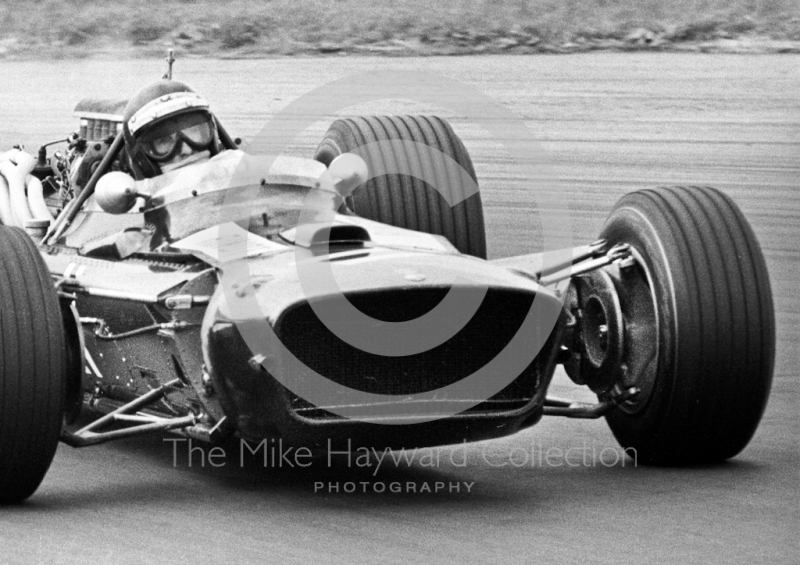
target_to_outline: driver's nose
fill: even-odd
[[[183,140],[179,138],[178,143],[180,143],[180,150],[178,156],[186,157],[194,153],[194,150]]]

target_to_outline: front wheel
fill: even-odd
[[[342,153],[355,152],[363,157],[374,176],[345,200],[349,209],[361,217],[403,228],[446,237],[462,253],[485,259],[487,251],[482,203],[472,161],[463,143],[447,121],[435,116],[375,116],[335,120],[316,150],[315,159],[329,166],[332,160]],[[445,191],[450,197],[452,207],[442,195]]]
[[[32,495],[43,479],[52,461],[59,439],[64,412],[66,371],[65,366],[65,342],[61,309],[47,268],[33,242],[21,229],[0,226],[0,503],[17,503]]]
[[[630,243],[635,260],[625,265],[629,272],[622,277],[630,294],[650,295],[652,307],[638,306],[639,317],[627,312],[625,323],[633,336],[638,326],[656,326],[651,345],[640,343],[641,354],[647,357],[630,383],[642,389],[639,397],[607,415],[608,424],[621,445],[642,464],[689,465],[720,462],[738,454],[751,439],[764,411],[771,386],[775,346],[775,322],[771,290],[765,261],[753,231],[734,202],[722,192],[708,187],[674,187],[628,193],[615,205],[600,235],[611,244]],[[638,335],[647,335],[646,327]]]

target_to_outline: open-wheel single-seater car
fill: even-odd
[[[209,160],[141,179],[124,142],[123,102],[88,100],[77,105],[82,127],[49,156],[45,145],[35,157],[16,148],[0,156],[0,380],[0,502],[18,502],[32,495],[45,476],[60,440],[76,448],[166,430],[208,442],[273,438],[318,450],[344,441],[377,448],[410,448],[499,438],[534,425],[544,415],[606,419],[622,447],[646,465],[691,465],[723,461],[738,454],[752,437],[766,405],[772,377],[775,336],[774,314],[768,272],[753,231],[733,201],[721,191],[703,186],[653,188],[627,194],[614,206],[597,240],[562,252],[487,260],[482,208],[472,164],[464,145],[446,120],[428,116],[377,116],[335,120],[312,159],[247,155],[214,118],[220,146]],[[595,405],[547,397],[548,387],[559,363],[572,380],[597,394]],[[455,196],[451,207],[440,192],[443,185]]]

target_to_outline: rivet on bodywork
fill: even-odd
[[[254,371],[263,370],[263,364],[266,359],[266,356],[262,354],[256,354],[247,361],[249,365]]]

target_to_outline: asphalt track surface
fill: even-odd
[[[81,450],[60,446],[51,470],[36,495],[23,506],[0,509],[0,563],[534,563],[797,563],[800,523],[798,484],[799,393],[800,251],[800,57],[639,54],[590,54],[562,56],[407,59],[350,58],[218,61],[178,60],[175,74],[208,97],[228,130],[249,140],[269,118],[308,90],[352,73],[385,69],[425,70],[462,81],[486,93],[524,120],[558,176],[548,185],[568,209],[576,242],[593,240],[613,202],[628,191],[665,184],[712,184],[732,195],[750,219],[767,256],[776,302],[778,338],[775,378],[769,405],[758,432],[744,452],[725,465],[691,469],[644,468],[618,458],[617,445],[604,422],[552,419],[509,439],[472,445],[451,462],[446,450],[437,464],[386,464],[375,474],[337,462],[304,470],[267,467],[253,457],[240,467],[237,453],[229,453],[224,467],[201,466],[197,452],[189,467],[187,449],[155,437]],[[68,133],[78,125],[70,112],[81,96],[124,97],[164,71],[156,62],[59,61],[48,64],[3,62],[0,92],[0,147],[22,142],[30,148]],[[518,179],[501,145],[462,116],[453,118],[473,156],[481,183],[492,258],[537,251],[537,192]],[[460,483],[460,492],[374,493],[372,484],[424,485]],[[328,482],[369,483],[368,493],[327,493]],[[325,126],[321,125],[298,141],[294,151],[308,155]],[[367,110],[404,113],[418,110],[409,101],[392,101]],[[561,396],[588,397],[559,374],[553,390]]]

